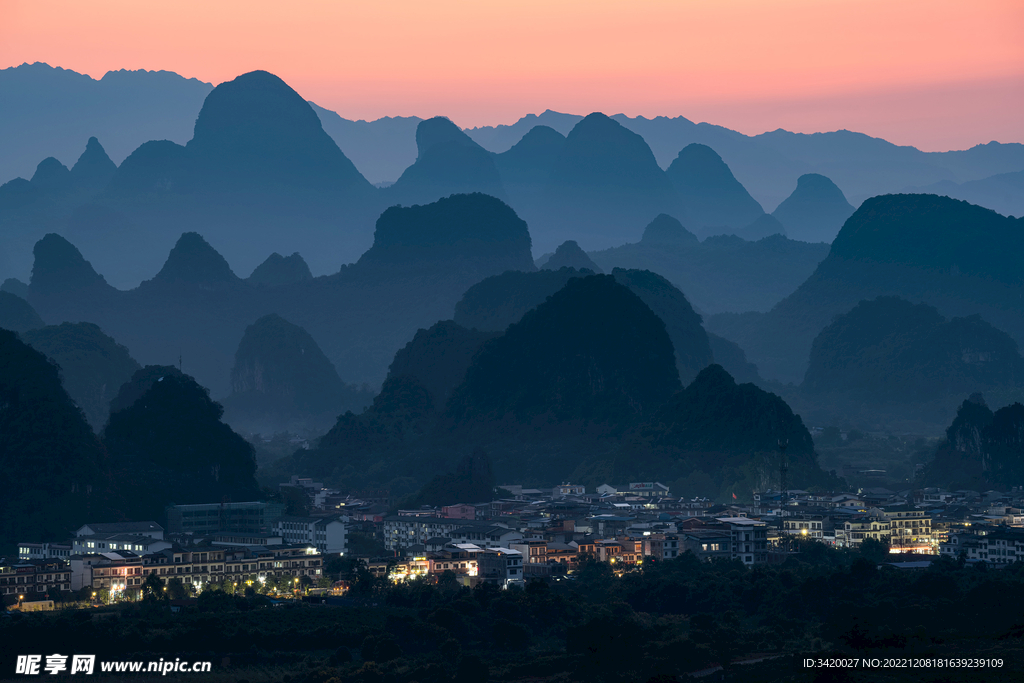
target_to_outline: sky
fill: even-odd
[[[989,141],[1024,142],[1024,2],[1013,0],[611,0],[292,0],[288,2],[257,0],[0,0],[0,68],[39,61],[100,77],[109,69],[165,69],[216,84],[257,68],[272,71],[307,98],[352,120],[401,115],[447,115],[462,127],[511,123],[523,115],[550,109],[563,112],[677,116],[720,124],[751,135],[781,127],[800,132],[852,129],[930,151],[960,149]]]

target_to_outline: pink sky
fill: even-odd
[[[1020,0],[640,0],[627,3],[604,0],[379,0],[373,3],[336,0],[174,0],[0,0],[0,68],[37,60],[99,77],[113,69],[167,69],[216,84],[257,68],[275,72],[306,97],[349,118],[445,114],[464,127],[512,122],[524,114],[545,110],[677,116],[724,125],[751,134],[781,127],[806,133],[847,127],[927,150],[962,148],[989,141],[1024,142],[1024,5]]]

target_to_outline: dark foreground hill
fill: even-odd
[[[659,216],[649,224],[640,241],[601,251],[589,252],[591,259],[607,272],[616,267],[648,270],[661,274],[686,294],[697,310],[704,314],[727,312],[766,311],[801,285],[828,253],[828,245],[793,241],[777,233],[754,243],[729,234],[710,237],[700,242],[677,221],[668,216]]]
[[[129,347],[142,364],[179,364],[218,396],[228,395],[230,368],[246,327],[264,315],[287,310],[289,320],[307,331],[338,371],[340,377],[349,383],[379,386],[395,353],[420,328],[450,317],[454,304],[469,287],[483,278],[512,269],[533,270],[530,236],[525,223],[503,202],[483,195],[457,195],[426,206],[388,209],[377,222],[374,244],[357,263],[346,266],[335,274],[312,279],[274,276],[274,287],[257,279],[255,284],[238,278],[221,255],[197,233],[185,233],[171,251],[159,273],[130,292],[113,289],[72,244],[58,235],[48,235],[37,244],[29,298],[47,323],[91,321]]]
[[[943,487],[952,490],[987,490],[994,487],[1002,491],[1024,485],[1024,409],[1024,405],[1016,402],[992,412],[981,394],[973,394],[961,404],[952,423],[946,431],[946,439],[938,447],[933,461],[926,467],[919,480],[922,485]]]
[[[491,340],[448,322],[422,332],[396,359],[382,392],[362,415],[344,414],[312,450],[301,451],[275,465],[271,477],[298,470],[348,488],[388,485],[396,496],[408,495],[480,448],[488,454],[496,479],[544,485],[569,478],[593,486],[610,481],[657,479],[691,490],[744,491],[767,485],[779,439],[791,440],[796,486],[824,485],[829,478],[819,470],[807,430],[782,400],[751,385],[738,385],[718,366],[700,373],[687,389],[680,391],[669,335],[663,323],[643,301],[613,276],[586,275],[568,278],[564,286]],[[457,383],[443,409],[433,395]],[[453,483],[467,478],[448,474]],[[548,275],[572,273],[567,268]]]
[[[943,316],[979,316],[1010,335],[1019,345],[1024,339],[1024,270],[1020,256],[1024,251],[1024,222],[963,202],[933,195],[887,195],[866,200],[842,228],[826,258],[798,289],[763,315],[714,315],[706,320],[709,329],[739,344],[766,378],[799,383],[804,376],[813,338],[838,315],[850,310],[862,300],[885,296],[898,296],[912,302],[923,302],[935,307]]]
[[[43,327],[23,333],[22,337],[25,342],[44,354],[59,366],[63,385],[69,395],[82,410],[87,420],[94,430],[100,431],[108,419],[111,401],[121,387],[141,367],[130,355],[129,350],[104,333],[97,325],[89,323],[64,323],[60,325]]]
[[[162,519],[165,505],[173,503],[183,504],[225,500],[234,501],[252,500],[259,492],[254,477],[256,465],[252,446],[221,421],[222,407],[210,399],[208,391],[173,367],[147,366],[136,373],[122,388],[112,404],[110,419],[102,434],[118,481],[121,508],[131,519]]]
[[[0,463],[10,475],[11,484],[0,499],[0,545],[9,548],[26,537],[43,541],[62,541],[89,516],[110,514],[107,505],[112,485],[105,451],[82,414],[62,386],[59,369],[42,354],[21,341],[14,332],[0,329],[0,402],[5,407],[0,412]]]
[[[464,327],[503,332],[508,326],[521,320],[528,311],[540,305],[574,278],[590,276],[592,271],[562,268],[556,271],[543,270],[535,273],[508,272],[484,280],[470,288],[456,306],[455,321]],[[611,272],[616,281],[630,289],[663,321],[673,346],[680,379],[688,383],[703,368],[713,362],[711,349],[699,315],[695,312],[683,293],[662,277],[648,271],[616,269]]]

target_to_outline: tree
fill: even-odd
[[[157,575],[156,571],[152,571],[147,577],[142,586],[143,598],[148,601],[153,601],[167,598],[167,591],[164,590],[164,585]]]

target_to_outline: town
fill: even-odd
[[[942,554],[967,564],[981,563],[998,568],[1024,557],[1024,492],[867,489],[826,495],[794,490],[755,492],[752,505],[721,505],[704,498],[676,499],[665,485],[654,481],[601,486],[589,493],[584,486],[567,483],[548,489],[500,485],[492,502],[393,510],[386,489],[344,495],[310,479],[296,476],[280,487],[291,501],[301,500],[305,515],[286,515],[286,504],[278,501],[232,502],[168,506],[165,526],[152,521],[83,524],[67,542],[19,542],[18,557],[0,561],[0,594],[9,608],[30,611],[53,609],[67,603],[97,605],[140,599],[150,575],[183,606],[204,590],[244,592],[247,588],[281,597],[344,595],[349,585],[328,571],[330,558],[353,558],[373,575],[395,582],[415,580],[436,583],[449,571],[460,585],[492,584],[502,589],[525,586],[529,582],[570,580],[583,559],[608,563],[617,576],[640,569],[645,561],[671,560],[691,552],[699,561],[736,560],[748,566],[783,563],[810,542],[855,549],[867,542],[889,551],[882,563],[900,569],[922,569]]]

